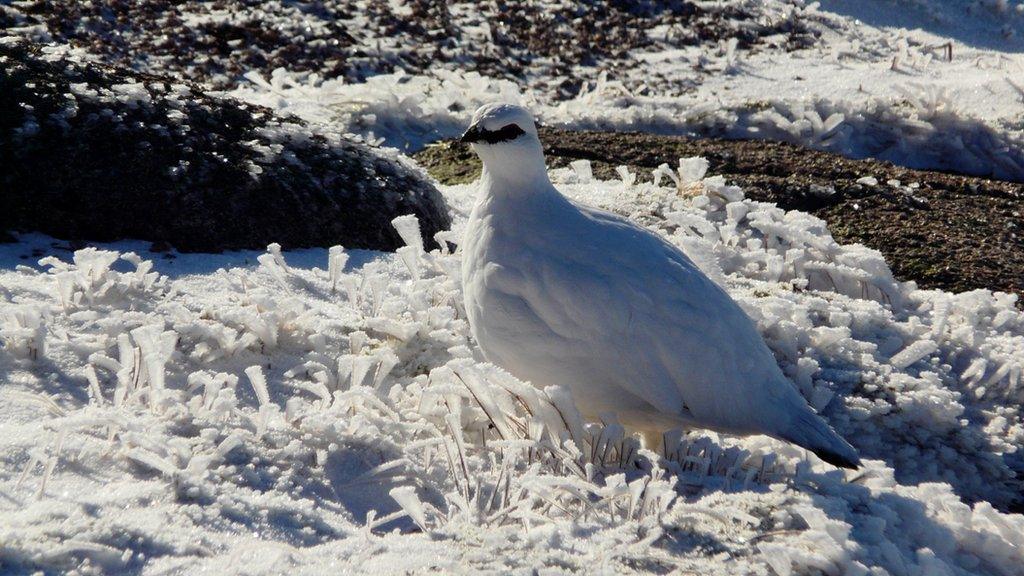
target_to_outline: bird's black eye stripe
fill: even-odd
[[[493,144],[512,140],[525,133],[524,130],[517,125],[513,123],[493,131],[487,130],[479,126],[473,126],[462,137],[462,142],[480,142],[489,144]]]
[[[482,132],[483,140],[488,143],[493,143],[511,140],[525,133],[519,126],[513,123],[505,126],[496,131],[490,132],[486,131]]]

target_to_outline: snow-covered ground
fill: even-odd
[[[667,49],[663,43],[632,53],[632,63],[607,67],[577,66],[570,73],[587,82],[573,99],[551,99],[540,81],[518,82],[445,67],[417,76],[401,73],[375,76],[359,83],[278,69],[268,79],[253,71],[233,95],[350,131],[401,149],[414,150],[436,139],[457,135],[477,105],[496,99],[528,104],[544,123],[571,127],[645,131],[658,133],[782,140],[859,158],[873,157],[916,168],[944,169],[1024,181],[1024,7],[1003,2],[861,0],[854,2],[811,3],[769,2],[759,5],[761,20],[791,19],[819,35],[817,41],[804,49],[782,49],[786,38],[768,39],[769,46],[743,51],[731,40]],[[659,39],[674,32],[669,28],[654,28],[647,35]]]
[[[743,199],[741,191],[714,178],[695,183],[691,168],[668,186],[591,181],[586,164],[553,172],[557,183],[574,198],[631,215],[679,244],[752,315],[785,370],[813,405],[859,448],[867,462],[863,471],[843,473],[791,446],[761,437],[740,440],[696,433],[662,456],[642,450],[615,425],[581,424],[564,391],[533,389],[481,361],[468,334],[458,280],[459,254],[424,253],[415,239],[396,255],[338,250],[162,256],[131,242],[57,253],[61,259],[34,256],[55,251],[46,237],[31,235],[0,249],[3,347],[0,351],[0,511],[0,566],[15,572],[37,569],[86,573],[287,573],[506,570],[550,569],[584,573],[681,570],[701,573],[954,574],[1018,574],[1024,558],[1024,516],[999,512],[1019,497],[1024,324],[1011,296],[980,291],[955,296],[896,282],[877,251],[834,243],[820,219]],[[468,185],[443,189],[458,220],[448,239],[458,238],[475,189]],[[397,222],[409,240],[417,237],[412,221]]]
[[[559,187],[577,200],[630,215],[680,246],[749,312],[795,386],[865,456],[861,472],[838,471],[792,446],[761,437],[739,439],[695,432],[663,455],[642,451],[614,422],[582,424],[562,390],[537,391],[482,362],[467,329],[458,279],[459,253],[424,252],[409,219],[396,222],[410,245],[393,254],[335,249],[209,255],[151,253],[142,241],[78,249],[44,236],[26,235],[0,249],[0,573],[268,574],[486,572],[770,574],[1019,575],[1024,565],[1024,516],[1020,515],[1024,463],[1024,317],[1011,295],[978,291],[955,295],[896,282],[880,254],[864,247],[837,245],[820,219],[744,199],[742,191],[714,178],[702,180],[688,162],[686,170],[657,177],[664,184],[594,181],[585,164],[552,173]],[[477,104],[502,99],[528,103],[547,124],[679,133],[769,137],[921,167],[948,167],[1023,180],[1024,18],[1019,3],[990,0],[860,0],[815,2],[738,2],[764,18],[793,18],[819,34],[816,42],[792,51],[721,44],[655,48],[630,56],[638,64],[601,70],[580,65],[586,88],[569,99],[552,98],[547,79],[516,82],[443,67],[429,73],[380,75],[355,83],[284,70],[269,76],[255,73],[231,94],[407,151],[460,132]],[[456,224],[444,238],[457,244],[475,191],[469,186],[442,187]]]
[[[458,132],[478,103],[496,98],[527,102],[545,122],[567,126],[654,131],[662,133],[779,139],[857,157],[875,157],[916,168],[950,169],[1024,182],[1024,5],[1017,0],[711,0],[679,3],[638,3],[632,6],[543,0],[509,8],[502,3],[454,2],[438,6],[418,0],[384,3],[361,0],[284,1],[174,4],[145,0],[105,9],[103,3],[77,1],[60,11],[58,0],[28,0],[0,6],[0,22],[9,33],[44,41],[66,42],[94,52],[94,57],[149,72],[177,75],[238,96],[360,134],[407,151]]]

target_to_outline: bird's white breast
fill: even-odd
[[[589,338],[602,333],[618,331],[609,325],[628,325],[629,306],[623,305],[597,311],[592,308],[595,296],[603,302],[621,297],[595,277],[588,250],[579,251],[579,242],[587,243],[589,239],[578,237],[583,220],[576,208],[559,196],[548,198],[492,198],[484,191],[472,214],[463,243],[463,282],[465,303],[473,335],[487,359],[539,387],[558,385],[569,387],[580,409],[592,417],[604,412],[652,411],[648,403],[633,394],[621,384],[634,378],[652,378],[662,383],[668,376],[657,374],[623,356],[629,345],[608,348],[606,338]],[[681,405],[676,387],[669,382],[665,389],[670,403]],[[625,334],[613,334],[612,340]]]

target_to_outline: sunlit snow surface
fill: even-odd
[[[590,573],[807,574],[1019,574],[1024,563],[1024,516],[998,511],[1021,510],[1024,319],[1012,296],[981,291],[954,295],[897,283],[877,251],[836,244],[818,218],[743,199],[741,190],[708,179],[694,161],[658,178],[669,186],[591,181],[586,165],[553,174],[559,187],[578,200],[629,215],[677,243],[751,314],[793,384],[867,459],[863,471],[845,474],[791,446],[763,438],[734,439],[693,432],[664,455],[641,451],[617,426],[576,422],[571,402],[558,390],[536,391],[480,361],[462,312],[457,256],[407,247],[395,255],[341,250],[193,255],[148,253],[148,243],[124,242],[75,252],[36,234],[0,248],[0,572],[280,574],[555,571]],[[646,65],[612,72],[573,100],[556,104],[515,83],[448,71],[415,77],[378,76],[356,86],[280,71],[232,94],[397,147],[410,149],[461,131],[476,105],[491,100],[524,101],[548,124],[781,139],[856,156],[873,155],[911,166],[946,167],[1023,179],[1021,15],[1012,2],[860,0],[771,5],[772,10],[801,10],[823,35],[818,46],[790,53],[737,51],[727,43],[639,56]],[[475,189],[463,186],[443,188],[457,222],[446,240],[457,243]],[[632,94],[624,86],[650,76],[694,90],[670,96]],[[941,45],[952,39],[953,62],[944,62]],[[402,237],[416,237],[402,220]]]
[[[556,102],[525,82],[486,77],[471,71],[440,68],[423,75],[380,74],[358,83],[278,69],[268,78],[254,72],[231,95],[405,150],[415,150],[440,138],[458,136],[479,104],[498,100],[526,104],[540,121],[551,126],[611,130],[634,130],[667,134],[780,140],[858,158],[877,158],[913,168],[951,170],[1024,182],[1024,5],[998,0],[846,0],[823,3],[773,1],[733,3],[759,6],[765,20],[785,20],[797,12],[819,39],[812,47],[789,51],[781,49],[738,50],[735,41],[634,53],[635,65],[606,67],[596,75],[591,67],[578,67],[579,79],[592,78],[575,98]],[[647,33],[654,39],[672,33],[660,26]]]
[[[663,186],[591,181],[587,165],[553,172],[556,184],[573,198],[632,216],[685,249],[753,318],[793,383],[867,459],[863,471],[844,473],[791,446],[761,437],[740,440],[695,432],[664,456],[638,450],[617,425],[581,424],[563,391],[536,391],[479,360],[461,305],[458,256],[408,246],[397,255],[321,250],[166,257],[129,242],[70,252],[37,235],[0,247],[0,565],[10,572],[77,569],[80,573],[303,573],[553,570],[586,573],[691,571],[703,574],[1018,574],[1024,559],[1024,517],[997,511],[1014,505],[1021,469],[1024,318],[1009,295],[980,291],[954,295],[897,283],[877,251],[835,244],[821,219],[749,200],[716,177],[691,183],[701,162],[690,161]],[[458,241],[475,189],[469,185],[443,188],[457,221],[447,240]],[[416,238],[411,222],[401,221],[403,235]]]

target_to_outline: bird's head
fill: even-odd
[[[481,106],[474,114],[470,126],[462,136],[460,141],[470,144],[483,162],[487,172],[497,177],[520,180],[544,174],[546,178],[542,149],[533,117],[527,109],[521,106],[503,103],[493,103]]]

